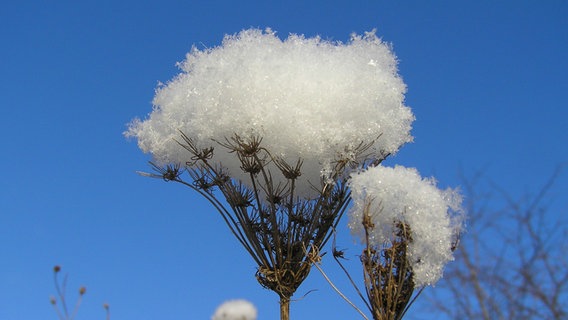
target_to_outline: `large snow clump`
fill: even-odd
[[[307,197],[314,186],[318,186],[321,178],[327,178],[334,162],[341,158],[356,160],[352,150],[362,142],[375,142],[364,155],[377,158],[386,153],[395,153],[404,144],[413,140],[410,131],[414,117],[410,109],[404,105],[405,85],[397,72],[397,61],[389,46],[371,32],[362,35],[353,35],[347,43],[335,42],[292,34],[283,41],[271,30],[250,29],[231,36],[225,36],[221,46],[203,50],[193,48],[180,65],[181,73],[169,82],[159,87],[153,100],[154,108],[146,120],[134,119],[125,135],[137,138],[139,147],[145,152],[152,154],[153,160],[161,164],[187,162],[191,156],[173,140],[181,141],[180,132],[193,139],[199,147],[216,147],[214,160],[226,167],[233,178],[244,178],[240,162],[234,153],[229,153],[215,141],[223,142],[236,134],[242,137],[260,136],[263,140],[262,144],[273,155],[294,164],[299,158],[303,159],[302,175],[296,183],[299,196]],[[272,170],[275,185],[286,180]]]

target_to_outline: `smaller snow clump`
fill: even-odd
[[[435,179],[423,179],[416,169],[397,166],[393,168],[381,166],[376,166],[352,175],[350,182],[352,194],[353,205],[349,213],[349,229],[365,245],[365,232],[362,222],[366,206],[374,227],[369,233],[369,244],[377,248],[390,244],[393,237],[394,225],[397,221],[405,223],[410,227],[412,239],[407,253],[407,257],[412,267],[415,286],[419,287],[433,284],[441,278],[445,264],[453,259],[452,248],[461,227],[463,216],[461,206],[461,197],[457,190],[451,189],[443,190],[437,189]]]
[[[218,307],[211,319],[212,320],[257,320],[257,311],[253,304],[245,300],[240,299],[238,300],[230,300],[224,303]]]

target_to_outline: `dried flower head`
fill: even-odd
[[[442,272],[446,263],[453,259],[452,248],[455,243],[455,237],[461,226],[461,198],[456,190],[438,190],[434,179],[423,179],[416,170],[398,166],[393,168],[378,166],[366,170],[353,175],[350,181],[351,194],[354,204],[349,214],[349,226],[353,234],[359,238],[364,244],[368,241],[370,246],[380,248],[385,245],[392,245],[398,236],[401,224],[409,228],[411,241],[405,239],[408,245],[407,258],[412,268],[414,282],[416,287],[433,284],[442,276]]]

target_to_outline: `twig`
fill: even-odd
[[[325,273],[317,263],[313,263],[313,264],[323,276],[326,280],[337,293],[350,305],[366,320],[369,320],[367,316],[353,303],[338,289]]]

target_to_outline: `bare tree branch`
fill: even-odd
[[[559,221],[562,215],[551,215],[549,208],[549,196],[564,166],[559,166],[535,195],[528,195],[517,199],[504,189],[493,184],[484,192],[480,192],[479,183],[485,179],[480,173],[469,179],[464,179],[464,191],[468,200],[466,205],[469,217],[468,233],[463,237],[459,248],[456,252],[456,261],[448,266],[443,279],[436,290],[429,290],[426,295],[433,311],[446,315],[449,319],[568,319],[568,309],[568,263],[566,242],[568,231],[565,221]],[[499,209],[489,205],[496,200],[504,201],[505,205]]]

